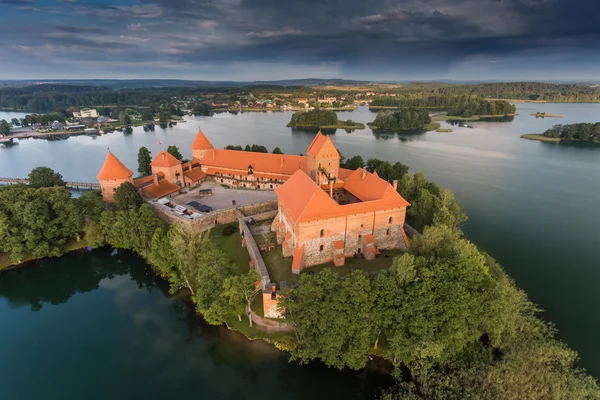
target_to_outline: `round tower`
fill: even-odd
[[[103,166],[97,176],[99,181],[103,198],[107,202],[114,202],[114,194],[116,190],[122,183],[129,182],[133,182],[133,172],[128,169],[122,162],[109,151]]]
[[[193,158],[201,162],[213,149],[213,146],[200,129],[199,129],[196,137],[194,141],[191,146],[192,152],[192,158]]]

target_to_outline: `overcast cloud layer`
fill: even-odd
[[[224,80],[262,80],[315,77],[378,80],[450,79],[600,79],[600,0],[367,0],[353,1],[331,0],[65,0],[0,0],[0,79],[85,78],[166,78]]]

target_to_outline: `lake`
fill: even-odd
[[[600,343],[594,335],[600,329],[600,319],[594,309],[600,307],[600,292],[595,288],[600,279],[600,206],[600,146],[580,144],[554,144],[520,139],[520,134],[539,133],[555,124],[600,121],[600,104],[544,104],[517,103],[518,115],[510,122],[470,122],[472,129],[441,124],[454,129],[453,133],[395,134],[375,134],[369,129],[348,133],[339,129],[331,137],[346,158],[360,153],[364,158],[377,157],[392,162],[399,161],[410,166],[412,172],[423,171],[427,178],[453,191],[470,216],[464,230],[468,238],[496,258],[516,281],[545,312],[542,317],[555,323],[562,337],[581,356],[581,365],[600,378]],[[153,154],[169,145],[179,146],[185,158],[191,156],[190,146],[199,126],[216,148],[228,145],[264,144],[270,151],[277,145],[286,153],[304,153],[315,134],[286,128],[292,113],[265,113],[219,114],[209,117],[185,117],[189,121],[164,130],[157,126],[154,132],[144,132],[142,128],[134,128],[130,135],[117,132],[97,137],[80,136],[54,141],[31,139],[18,141],[11,147],[0,147],[0,176],[25,177],[33,167],[41,165],[52,167],[69,180],[94,182],[109,147],[131,170],[137,170],[137,152],[140,146],[147,146]],[[337,113],[342,120],[351,119],[365,123],[374,120],[375,114],[362,107],[355,111]],[[564,115],[561,119],[537,119],[528,114],[542,112]],[[88,308],[65,315],[71,319],[90,318]],[[96,290],[69,299],[65,306],[69,307],[74,298],[95,296]],[[10,317],[12,312],[0,309],[0,322]],[[84,335],[80,345],[92,345]],[[0,112],[0,119],[15,117]],[[114,357],[127,357],[114,351]],[[29,354],[31,364],[38,361]],[[38,339],[48,345],[44,336]],[[153,295],[164,299],[162,293]]]

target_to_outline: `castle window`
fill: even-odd
[[[324,245],[320,245],[319,251],[322,252],[324,248]]]
[[[387,229],[386,234],[388,236],[390,236],[390,229]]]
[[[321,229],[320,232],[320,237],[323,237],[324,235],[324,229]]]
[[[389,217],[388,223],[391,224],[393,220],[393,218],[391,217]]]
[[[363,224],[361,224],[360,227],[363,228]]]
[[[358,248],[357,253],[360,254],[361,254],[362,251],[361,248]]]
[[[273,188],[273,185],[271,183],[270,188]]]
[[[362,237],[361,233],[360,235],[359,233],[358,238],[361,239]]]

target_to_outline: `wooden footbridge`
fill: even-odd
[[[67,188],[77,190],[99,190],[100,188],[99,183],[77,182],[65,182]],[[29,184],[29,180],[21,178],[12,178],[0,177],[0,184]]]

